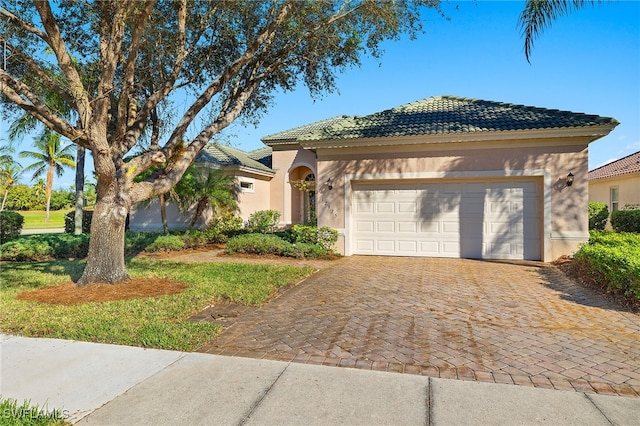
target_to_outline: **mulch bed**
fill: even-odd
[[[126,282],[115,284],[93,284],[79,289],[73,281],[54,286],[49,286],[34,290],[26,291],[19,294],[15,299],[40,302],[44,303],[68,305],[96,302],[106,302],[127,299],[153,297],[179,293],[188,288],[186,284],[163,278],[134,278]]]

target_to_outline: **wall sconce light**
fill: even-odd
[[[333,181],[330,177],[325,183],[325,185],[329,188],[327,189],[331,190],[333,189],[333,185],[332,183]]]
[[[566,179],[566,185],[568,186],[572,186],[574,180],[574,176],[572,172],[569,172]]]

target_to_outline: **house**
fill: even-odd
[[[319,225],[335,228],[339,231],[338,250],[344,254],[456,257],[495,259],[522,259],[550,261],[562,255],[574,252],[580,244],[588,239],[588,144],[608,134],[618,123],[615,119],[572,112],[449,96],[436,96],[366,116],[338,116],[264,137],[262,141],[272,150],[269,168],[274,174],[263,176],[265,194],[255,186],[255,197],[249,210],[274,209],[281,212],[283,225],[304,222],[315,214]],[[260,164],[268,164],[265,156]]]
[[[198,156],[195,162],[196,167],[203,170],[210,169],[222,169],[226,175],[230,175],[235,177],[237,192],[237,200],[240,211],[239,215],[246,221],[254,211],[269,209],[268,201],[270,190],[270,182],[276,173],[271,167],[271,148],[265,147],[248,153],[216,142],[208,145]],[[140,203],[131,210],[129,228],[133,231],[161,232],[163,230],[158,199],[153,199],[146,203]],[[172,230],[184,230],[188,228],[191,216],[182,214],[175,203],[168,201],[166,207],[168,227]],[[209,208],[195,225],[200,228],[211,219],[213,213]]]
[[[634,205],[640,205],[640,150],[625,157],[611,162],[607,164],[589,171],[588,175],[589,183],[589,202],[604,202],[608,207],[610,212],[620,209],[629,204]]]

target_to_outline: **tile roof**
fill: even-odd
[[[640,151],[629,155],[620,159],[614,161],[592,170],[588,174],[588,179],[591,180],[599,179],[616,176],[628,174],[636,172],[640,172]]]
[[[232,165],[242,166],[262,172],[275,173],[270,167],[261,162],[257,158],[251,158],[259,155],[256,151],[264,151],[264,148],[252,152],[255,154],[250,153],[218,143],[210,143],[199,154],[195,161],[205,161],[224,166],[234,166]]]
[[[270,141],[286,139],[288,143],[303,141],[410,136],[444,134],[568,128],[608,125],[614,127],[619,124],[616,119],[566,111],[451,96],[436,96],[410,103],[394,108],[362,117],[354,116],[339,116],[268,136],[262,139],[268,145]]]
[[[269,145],[296,143],[300,137],[307,134],[333,125],[349,117],[344,115],[334,117],[322,120],[316,122],[266,136],[261,139],[264,142]]]
[[[261,148],[248,152],[247,154],[250,158],[259,162],[265,165],[270,168],[272,167],[272,148],[268,146]]]

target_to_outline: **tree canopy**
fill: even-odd
[[[306,85],[313,97],[336,88],[336,74],[349,67],[359,65],[362,55],[381,55],[381,42],[407,34],[412,37],[421,31],[421,13],[430,7],[440,13],[439,0],[352,0],[334,1],[266,0],[262,1],[122,0],[62,0],[58,2],[19,0],[1,4],[0,36],[9,53],[6,70],[0,70],[0,89],[8,103],[8,113],[25,111],[49,128],[92,152],[97,180],[97,199],[94,217],[87,267],[79,283],[116,282],[126,279],[123,250],[105,252],[105,248],[124,244],[124,219],[133,204],[170,191],[206,144],[237,118],[254,121],[269,106],[275,91],[291,91],[300,83]],[[142,181],[135,181],[136,176],[157,165],[163,165]],[[172,101],[187,105],[182,111],[171,107]],[[64,103],[64,107],[49,101],[54,98]],[[59,97],[46,96],[54,91]]]

